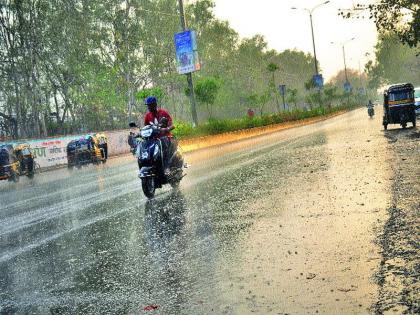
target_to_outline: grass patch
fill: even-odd
[[[307,111],[301,110],[296,110],[260,116],[255,116],[252,118],[246,117],[238,119],[211,119],[205,123],[201,124],[196,128],[193,128],[191,123],[179,122],[175,122],[176,127],[172,133],[179,139],[197,137],[209,135],[212,135],[239,130],[265,126],[287,122],[300,120],[315,117],[327,115],[341,110],[354,108],[358,106],[340,106],[331,108],[321,107]]]

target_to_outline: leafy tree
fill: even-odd
[[[159,100],[163,99],[164,95],[164,91],[159,87],[154,87],[152,88],[147,88],[139,91],[135,94],[136,100],[140,102],[144,102],[145,99],[150,96],[154,96],[158,98],[158,100]]]
[[[293,103],[295,107],[295,109],[297,109],[298,93],[298,89],[294,88],[289,88],[288,90],[287,88],[286,99],[288,103]]]
[[[373,19],[379,32],[383,34],[389,32],[396,35],[401,42],[410,46],[411,47],[416,47],[420,42],[420,2],[417,0],[380,0],[370,4],[357,4],[353,10],[341,10],[340,14],[344,17],[347,18],[357,15],[361,12],[368,10],[370,14],[368,18]]]
[[[0,132],[15,137],[36,137],[56,134],[124,127],[129,116],[136,115],[136,104],[151,90],[160,98],[170,100],[171,112],[179,119],[189,119],[188,101],[183,92],[187,84],[185,77],[178,74],[175,67],[175,56],[173,34],[180,31],[177,1],[169,0],[80,0],[76,1],[54,0],[2,0],[0,7]],[[234,117],[248,106],[248,95],[256,95],[252,103],[262,111],[275,111],[278,104],[272,94],[275,90],[275,82],[280,82],[301,92],[303,78],[309,77],[313,71],[313,57],[295,49],[278,52],[267,49],[267,43],[262,35],[240,39],[236,31],[232,29],[228,22],[218,20],[213,13],[214,2],[210,0],[197,0],[185,5],[186,17],[190,28],[196,30],[198,35],[198,49],[203,69],[194,77],[203,78],[217,78],[217,91],[212,98],[205,97],[206,111],[212,116],[211,107],[218,103],[226,105],[219,111],[220,115]],[[281,69],[266,69],[269,64],[281,65]],[[207,88],[215,85],[205,84],[204,95],[212,94]]]
[[[270,84],[270,88],[275,97],[277,108],[278,112],[280,112],[280,106],[278,98],[278,93],[276,87],[275,76],[275,72],[279,70],[280,69],[278,65],[276,63],[272,63],[272,62],[268,64],[267,69],[271,74],[272,75]]]
[[[215,78],[211,77],[207,77],[197,81],[194,88],[198,101],[205,104],[208,112],[209,118],[212,118],[212,108],[215,102],[216,97],[221,85],[220,81]]]
[[[366,76],[360,73],[359,72],[359,71],[354,69],[348,68],[347,71],[347,78],[352,87],[361,87],[366,80]],[[339,70],[336,75],[331,78],[329,82],[333,85],[338,87],[339,89],[343,90],[344,86],[346,82],[346,75],[345,70]]]
[[[386,35],[381,35],[375,47],[375,56],[376,62],[370,61],[365,65],[369,76],[369,86],[376,89],[385,84],[388,84],[400,82],[410,82],[416,85],[420,85],[420,72],[417,70],[420,69],[420,56],[416,56],[416,51],[414,49],[402,44],[395,35],[388,34]]]
[[[338,87],[333,85],[325,85],[323,91],[324,96],[323,100],[326,105],[330,108],[332,107],[332,103],[339,97],[338,92]]]
[[[321,97],[322,99],[321,93],[317,92],[316,92],[312,90],[312,91],[305,96],[305,101],[310,105],[310,109],[312,110],[314,106],[321,106],[322,102]]]
[[[270,98],[270,91],[266,91],[265,93],[257,94],[252,94],[247,97],[247,102],[250,107],[251,108],[255,107],[254,106],[258,108],[261,116],[263,115],[263,110],[265,105],[266,105]]]

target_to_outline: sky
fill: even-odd
[[[319,0],[214,0],[215,6],[214,13],[219,19],[229,21],[231,27],[242,37],[251,37],[256,34],[260,34],[264,36],[268,44],[268,49],[274,49],[280,52],[287,49],[296,49],[313,54],[312,38],[309,14],[304,8],[310,9],[325,1]],[[328,3],[312,11],[316,52],[324,79],[328,80],[344,67],[344,61],[341,43],[345,42],[354,37],[355,39],[345,44],[345,49],[347,68],[359,69],[359,60],[362,71],[365,63],[370,59],[364,54],[368,53],[374,57],[374,48],[377,38],[376,28],[374,22],[366,17],[365,19],[344,19],[338,15],[338,9],[351,8],[354,4],[372,2],[368,0],[332,0]],[[292,6],[299,10],[291,10]]]

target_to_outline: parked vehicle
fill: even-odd
[[[17,182],[19,181],[19,173],[20,165],[19,161],[16,156],[13,147],[14,146],[10,144],[0,145],[0,180],[7,180]]]
[[[416,87],[414,92],[415,104],[415,109],[416,115],[420,115],[420,87]]]
[[[178,186],[181,180],[184,176],[183,172],[184,162],[182,155],[177,149],[176,140],[163,139],[159,138],[160,132],[160,126],[149,125],[142,128],[140,132],[140,136],[142,140],[138,145],[136,154],[137,156],[139,168],[139,177],[142,183],[142,189],[146,197],[153,198],[155,193],[156,188],[161,188],[162,185],[169,184],[174,188]],[[164,169],[165,162],[168,166],[168,172],[165,174]],[[163,160],[166,158],[166,162]]]
[[[402,128],[406,128],[408,122],[412,123],[415,128],[416,124],[416,119],[414,101],[414,88],[412,84],[408,83],[400,84],[393,85],[386,89],[384,93],[384,107],[383,126],[386,131],[388,124],[401,124]]]
[[[34,155],[31,149],[29,144],[23,143],[25,144],[20,144],[18,145],[14,148],[15,154],[18,160],[20,165],[19,168],[19,174],[21,175],[25,175],[30,178],[33,178],[35,173],[35,164]]]
[[[35,172],[35,159],[29,144],[23,143],[14,146],[10,144],[0,145],[0,180],[7,180],[11,181],[18,182],[20,176],[26,176],[33,179]]]
[[[107,159],[107,155],[104,150],[104,147],[99,147],[99,141],[94,137],[89,135],[86,137],[82,137],[76,140],[71,141],[67,146],[67,150],[68,168],[73,170],[73,167],[81,168],[83,165],[87,165],[92,163],[97,164],[101,162],[105,163]]]

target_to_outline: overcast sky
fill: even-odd
[[[241,37],[251,37],[256,34],[263,34],[268,44],[270,49],[275,49],[280,52],[286,49],[291,49],[295,48],[313,54],[313,49],[310,25],[309,13],[302,8],[310,9],[320,3],[325,2],[320,0],[214,0],[216,6],[214,12],[219,19],[229,21],[231,27],[237,31]],[[367,60],[365,52],[373,53],[377,37],[376,29],[373,21],[366,18],[345,20],[338,13],[338,8],[350,8],[356,3],[372,2],[368,0],[331,0],[330,2],[314,10],[313,18],[316,52],[324,78],[328,80],[340,70],[344,68],[342,49],[340,43],[355,37],[355,39],[345,45],[347,68],[359,69],[359,60],[362,69]],[[293,11],[291,7],[301,8]],[[335,46],[330,42],[338,42]]]

